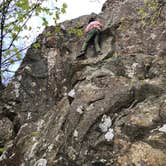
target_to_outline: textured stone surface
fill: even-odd
[[[2,93],[0,100],[0,114],[2,118],[0,122],[5,119],[6,128],[2,130],[6,138],[3,142],[4,151],[0,158],[0,165],[15,166],[27,166],[31,165],[40,166],[99,166],[117,166],[131,165],[142,166],[166,166],[166,160],[166,82],[166,63],[165,40],[166,5],[164,4],[156,24],[143,26],[138,10],[146,9],[144,1],[130,0],[108,0],[104,5],[102,11],[98,16],[105,25],[101,35],[101,44],[103,55],[97,56],[92,46],[89,47],[87,53],[87,59],[81,60],[76,60],[76,56],[79,52],[84,38],[72,33],[68,33],[67,29],[76,28],[80,30],[85,26],[90,15],[80,17],[76,19],[65,22],[61,24],[59,34],[55,34],[55,26],[47,27],[45,30],[37,39],[41,46],[37,49],[32,47],[29,49],[25,58],[15,77],[11,83]],[[44,36],[48,31],[51,35],[48,37]],[[13,130],[9,132],[8,128]]]

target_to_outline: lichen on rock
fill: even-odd
[[[55,33],[55,26],[46,27],[44,31],[37,39],[41,46],[40,48],[30,47],[21,65],[11,83],[4,89],[0,99],[0,147],[3,151],[0,157],[0,165],[45,166],[71,166],[86,166],[107,165],[111,166],[136,165],[166,166],[166,126],[166,63],[165,40],[166,4],[164,3],[156,24],[150,25],[142,25],[142,19],[139,11],[145,10],[148,17],[152,14],[147,7],[145,1],[129,0],[107,0],[103,7],[102,11],[97,17],[102,20],[105,26],[100,35],[100,42],[103,55],[97,56],[90,44],[86,53],[87,59],[77,60],[76,57],[79,53],[84,37],[80,37],[73,33],[67,33],[66,30],[72,28],[84,28],[88,20],[93,14],[84,16],[71,20],[63,22],[63,29],[60,30],[61,36]],[[44,36],[48,32],[52,32],[50,37]]]

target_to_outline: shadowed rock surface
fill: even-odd
[[[86,24],[91,15],[83,16],[73,20],[67,21],[61,24],[60,32],[55,33],[55,26],[47,27],[42,34],[38,36],[37,40],[41,47],[37,49],[32,46],[28,51],[20,67],[10,85],[1,91],[0,102],[0,165],[7,166],[121,166],[166,166],[166,160],[166,49],[166,6],[165,2],[162,4],[160,14],[157,18],[155,24],[143,25],[139,11],[144,8],[147,13],[147,19],[151,17],[153,13],[147,9],[146,5],[143,1],[131,0],[108,0],[103,6],[102,12],[98,16],[105,25],[101,35],[101,47],[104,55],[97,56],[92,46],[89,47],[87,53],[87,59],[80,60],[76,60],[76,56],[80,51],[84,37],[80,37],[72,32],[68,32],[69,29],[74,28],[81,30]],[[49,31],[50,36],[47,35]]]

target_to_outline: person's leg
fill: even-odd
[[[97,32],[95,37],[94,40],[95,49],[98,54],[102,54],[99,44],[99,38],[100,32]]]
[[[96,30],[93,30],[88,33],[86,38],[82,46],[79,56],[76,57],[79,57],[84,56],[86,52],[88,45],[92,39],[96,34]]]

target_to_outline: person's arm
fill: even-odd
[[[89,31],[91,28],[91,22],[90,25],[89,23],[85,29],[85,33],[89,32]]]

